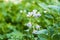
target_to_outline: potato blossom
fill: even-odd
[[[30,28],[32,27],[32,23],[30,22],[29,22],[25,25]]]
[[[40,17],[41,16],[40,12],[37,12],[37,10],[33,10],[32,12],[28,12],[27,17],[31,17],[32,16],[36,18],[36,17]]]

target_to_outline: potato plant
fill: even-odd
[[[0,40],[60,40],[60,0],[0,0]]]

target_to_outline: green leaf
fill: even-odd
[[[52,38],[54,40],[60,40],[60,34],[54,34]]]

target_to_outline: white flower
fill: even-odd
[[[32,16],[32,12],[28,12],[27,17],[31,17]]]
[[[36,13],[38,11],[35,9],[31,12]]]
[[[31,17],[32,15],[36,14],[37,10],[33,10],[32,12],[28,12],[27,17]]]
[[[36,25],[36,29],[39,29],[41,26],[40,25]]]
[[[40,17],[41,15],[39,12],[35,14],[32,15],[35,17]]]
[[[32,23],[30,22],[29,22],[25,25],[30,28],[32,27]]]
[[[32,17],[30,16],[36,17],[40,17],[41,16],[40,12],[37,12],[37,10],[33,10],[32,12],[28,12],[27,17]]]
[[[40,12],[38,12],[37,15],[40,16],[41,16]]]
[[[37,17],[37,14],[33,14],[33,17]]]

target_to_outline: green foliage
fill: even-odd
[[[60,40],[60,1],[58,0],[23,0],[20,2],[19,0],[17,1],[12,1],[14,2],[10,1],[0,0],[0,40]]]

